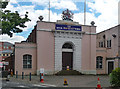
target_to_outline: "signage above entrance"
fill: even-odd
[[[82,31],[81,26],[77,26],[73,25],[75,26],[71,25],[66,25],[60,24],[56,24],[56,25],[55,29],[58,30],[67,30],[78,31]]]

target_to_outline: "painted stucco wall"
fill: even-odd
[[[107,63],[109,60],[107,62],[106,58],[112,58],[115,64],[114,63],[114,67],[118,66],[117,63],[116,58],[114,61],[114,58],[118,55],[119,57],[119,33],[118,26],[114,26],[116,27],[113,27],[97,34],[97,40],[96,45],[97,43],[96,48],[97,46],[97,51],[96,58],[98,56],[102,56],[103,58],[103,68],[101,69],[96,69],[98,74],[105,74],[106,73],[107,75],[108,71],[108,65],[107,64],[109,63]],[[111,46],[109,49],[107,46],[107,40],[111,40]],[[99,47],[99,42],[105,42],[105,47]],[[105,41],[103,38],[104,34],[105,36]],[[115,33],[116,37],[113,37],[113,36]]]
[[[45,72],[45,74],[52,74],[54,71],[54,34],[51,32],[48,31],[52,31],[50,30],[55,29],[54,23],[50,23],[38,22],[37,29],[37,74],[39,74],[40,68],[44,68]]]
[[[97,48],[96,51],[97,52],[96,57],[99,56],[103,57],[102,65],[102,69],[96,69],[98,75],[99,74],[106,74],[107,72],[106,73],[107,69],[106,70],[107,66],[106,55],[106,48]]]
[[[119,36],[118,43],[118,56],[120,56],[120,23],[117,28],[118,30],[118,38]],[[120,3],[119,2],[119,4],[120,4]]]
[[[105,35],[105,46],[107,54],[106,57],[110,58],[115,57],[116,57],[116,56],[118,53],[118,37],[119,39],[118,31],[118,27],[114,27],[112,28],[111,28],[107,30],[97,34],[97,48],[99,48],[99,42],[102,41],[103,41],[103,35]],[[108,48],[107,45],[107,40],[111,40],[111,48]],[[114,34],[117,36],[115,37],[111,36]]]
[[[42,30],[40,31],[45,30],[43,31],[47,30],[51,30],[50,31],[54,29],[55,29],[55,23],[53,22],[54,23],[50,22],[43,22],[39,21],[38,23],[37,21],[37,30]]]
[[[86,33],[82,36],[82,72],[86,74],[96,74],[96,27],[88,26],[82,26],[82,31]]]
[[[55,23],[43,22],[37,22],[36,39],[36,44],[30,43],[16,43],[15,46],[16,46],[15,50],[16,54],[15,58],[16,60],[15,62],[16,66],[15,70],[16,72],[17,70],[20,75],[23,71],[24,72],[27,74],[31,71],[32,73],[36,73],[36,71],[38,75],[40,71],[40,68],[44,68],[45,70],[45,74],[52,74],[57,70],[61,70],[62,66],[60,59],[59,62],[55,59],[58,57],[58,59],[60,58],[62,60],[61,56],[59,54],[59,58],[57,55],[58,54],[56,53],[61,54],[62,52],[62,45],[67,42],[72,42],[75,47],[74,53],[73,56],[74,56],[73,63],[73,69],[74,69],[86,74],[96,74],[96,27],[92,26],[82,26],[82,31],[86,33],[75,34],[77,33],[73,32],[71,32],[68,36],[68,33],[63,33],[62,32],[61,37],[56,36],[55,29]],[[33,68],[31,69],[24,70],[22,67],[22,58],[24,54],[30,54],[34,57],[32,58],[36,61],[32,61],[33,63]],[[60,69],[56,69],[58,65]],[[19,66],[16,65],[18,65],[19,63]],[[58,47],[58,51],[57,49]]]
[[[64,40],[61,38],[60,37],[58,38],[56,37],[55,39],[53,33],[50,31],[55,29],[55,23],[48,23],[42,22],[38,22],[37,31],[38,29],[37,34],[37,60],[38,58],[37,63],[37,70],[39,74],[40,67],[41,68],[45,68],[46,72],[51,71],[51,72],[54,71],[54,70],[55,66],[57,67],[55,68],[59,68],[56,66],[57,65],[59,64],[56,64],[55,59],[57,56],[55,54],[55,48],[53,47],[59,47],[54,45],[58,44],[54,42],[62,41],[60,43],[62,46],[64,42],[70,41],[77,46],[77,42],[78,44],[80,48],[80,51],[79,49],[75,49],[78,50],[76,55],[81,55],[81,57],[78,57],[81,63],[76,67],[73,68],[75,69],[75,68],[80,71],[87,74],[96,74],[96,27],[88,26],[82,26],[83,33],[84,32],[86,33],[82,35],[82,39],[78,41],[77,40],[77,38],[75,43],[74,39],[75,41],[75,39],[72,38],[72,39],[65,38]],[[56,70],[61,70],[61,65],[61,61],[59,60],[60,62],[59,67],[60,69],[55,69]],[[46,52],[47,54],[49,56],[46,56]],[[60,56],[61,60],[63,59]],[[62,53],[61,50],[60,53]],[[48,61],[49,63],[49,64],[47,63]],[[79,66],[79,67],[78,69],[77,67]],[[82,46],[82,50],[81,48]],[[74,58],[73,60],[75,60]],[[45,50],[46,49],[48,50]],[[42,50],[44,51],[41,51]]]
[[[107,48],[107,57],[116,57],[116,56],[118,53],[118,36],[119,38],[118,33],[118,29],[116,28],[112,28],[112,29],[105,31],[106,39],[107,40],[111,39],[111,48]],[[115,38],[111,35],[115,34],[117,36]],[[106,42],[106,44],[107,44],[107,43]]]
[[[25,75],[28,75],[31,71],[32,74],[36,74],[36,67],[37,69],[36,62],[36,55],[37,57],[36,52],[36,44],[34,43],[15,43],[15,75],[17,70],[18,72],[19,73],[17,74],[22,75],[22,73],[23,71]],[[31,68],[29,69],[24,69],[23,66],[23,55],[24,55],[27,54],[32,55],[32,70]]]

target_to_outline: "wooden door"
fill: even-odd
[[[108,64],[108,74],[110,74],[114,68],[114,62],[113,61],[109,61]]]
[[[62,52],[62,70],[66,70],[67,68],[68,65],[69,67],[69,69],[72,70],[73,68],[73,52]]]

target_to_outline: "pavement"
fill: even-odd
[[[55,87],[58,87],[62,89],[65,87],[72,87],[70,88],[77,87],[75,88],[79,87],[79,89],[96,89],[97,84],[97,80],[98,76],[100,79],[100,83],[103,88],[101,89],[111,89],[110,87],[109,76],[107,75],[80,75],[64,76],[58,76],[52,75],[54,76],[44,76],[44,83],[41,83],[40,81],[40,77],[38,76],[32,76],[31,81],[29,81],[29,76],[24,76],[24,79],[22,79],[22,76],[18,76],[18,78],[15,77],[17,76],[10,77],[10,79],[9,80],[11,81],[6,81],[5,78],[2,83],[3,89],[5,89],[9,87],[10,88],[11,86],[11,89],[13,89],[17,87],[18,88],[29,88],[34,89],[34,88],[36,89],[40,87],[44,88],[47,87],[52,87],[52,89]],[[64,79],[66,79],[68,83],[68,86],[64,86],[63,83],[64,85]],[[120,89],[119,87],[118,89]]]

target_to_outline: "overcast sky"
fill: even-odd
[[[48,21],[48,14],[49,0],[10,0],[10,1],[6,9],[8,9],[12,11],[12,12],[17,11],[19,12],[21,16],[25,14],[26,11],[30,13],[28,15],[31,20],[31,22],[26,22],[27,28],[23,29],[23,32],[18,34],[14,34],[12,38],[6,35],[0,35],[0,41],[7,41],[12,43],[16,42],[20,42],[21,41],[26,40],[26,39],[32,30],[37,21],[39,16],[42,15],[44,17],[44,21]],[[98,27],[96,29],[97,33],[112,27],[118,25],[118,1],[120,0],[86,0],[86,9],[87,7],[86,14],[86,25],[90,25],[91,20],[92,21],[95,21],[95,25]],[[61,15],[62,11],[66,10],[67,9],[71,10],[74,14],[74,16],[73,20],[80,23],[80,24],[84,24],[84,0],[50,0],[51,3],[50,4],[51,8],[50,13],[51,14],[50,21],[52,22],[56,22],[56,20],[62,20]]]

